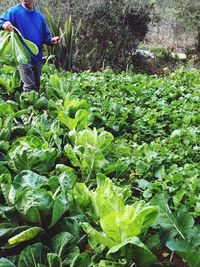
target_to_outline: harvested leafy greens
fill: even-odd
[[[14,30],[10,32],[6,31],[0,31],[0,62],[8,64],[17,64],[15,65],[22,64],[26,64],[30,62],[31,58],[29,53],[25,46],[24,47],[23,42],[33,54],[36,55],[39,53],[38,48],[35,44],[28,40],[27,41],[15,27]]]

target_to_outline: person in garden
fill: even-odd
[[[23,91],[29,91],[35,89],[39,90],[43,52],[43,44],[48,44],[46,45],[53,46],[59,44],[62,40],[57,36],[53,38],[51,34],[45,19],[42,13],[35,7],[34,0],[21,0],[21,2],[15,6],[7,10],[0,18],[0,29],[3,30],[12,31],[14,26],[20,31],[23,37],[33,42],[38,47],[39,51],[38,55],[36,56],[29,51],[31,58],[31,64],[21,64],[18,69],[19,69],[20,76],[23,83]]]

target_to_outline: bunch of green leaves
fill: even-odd
[[[0,228],[0,232],[1,248],[7,249],[18,248],[23,248],[23,244],[36,243],[27,247],[21,252],[17,261],[3,258],[0,259],[0,264],[8,265],[12,262],[14,266],[26,266],[27,263],[30,266],[35,266],[35,262],[43,264],[46,266],[67,266],[72,263],[80,253],[76,240],[76,237],[67,231],[67,227],[63,227],[63,223],[59,224],[59,220],[63,218],[68,209],[67,190],[71,189],[76,181],[77,177],[73,170],[68,167],[59,165],[56,169],[56,175],[49,178],[37,174],[30,171],[23,171],[15,176],[12,182],[9,171],[5,174],[0,176],[1,186],[0,192],[3,196],[5,202],[4,205],[0,205],[0,215],[1,219]],[[40,238],[45,236],[49,238],[48,247],[41,243],[37,243],[41,240]],[[52,234],[50,229],[56,225],[60,228],[60,232]],[[31,252],[31,258],[27,259]],[[67,219],[65,223],[67,225]]]
[[[181,209],[175,214],[169,209],[167,198],[162,194],[155,198],[150,202],[153,204],[158,204],[160,208],[160,212],[155,224],[158,228],[159,225],[161,229],[161,239],[172,252],[175,252],[188,262],[189,266],[192,267],[199,266],[200,262],[200,249],[199,251],[200,243],[200,238],[199,227],[194,225],[194,221],[193,217],[189,214],[185,208]]]
[[[86,72],[78,74],[55,70],[52,66],[45,65],[42,81],[42,94],[33,92],[29,94],[15,95],[15,100],[10,96],[8,101],[0,100],[1,127],[0,132],[0,252],[18,254],[15,258],[0,259],[0,263],[18,266],[24,266],[28,256],[30,266],[34,266],[34,261],[45,266],[89,266],[93,267],[106,266],[129,266],[134,265],[143,266],[156,265],[156,260],[151,251],[159,253],[167,248],[172,251],[171,257],[178,255],[192,266],[198,263],[199,245],[198,237],[199,193],[199,108],[199,71],[180,71],[167,77],[154,77],[124,73],[117,75],[110,70],[96,73]],[[167,217],[173,222],[168,230],[169,221],[162,227],[162,221],[154,225],[154,229],[148,230],[157,214],[158,208],[147,204],[150,199],[162,192],[169,200]],[[91,125],[94,130],[86,128],[85,118],[74,124],[75,114],[81,110],[91,112],[94,119]],[[187,231],[181,228],[181,222],[184,218],[184,214],[188,215]],[[61,248],[56,250],[53,241],[66,245],[66,253]],[[39,109],[36,104],[41,98],[48,102]],[[105,173],[111,178],[116,185],[106,178]],[[158,196],[155,205],[162,202]],[[87,185],[80,183],[88,178]],[[68,123],[64,116],[73,120]],[[115,140],[108,128],[116,135]],[[138,198],[146,200],[141,203]],[[19,251],[27,247],[22,253]],[[57,235],[64,238],[56,238]]]
[[[91,221],[95,222],[95,224],[99,224],[101,230],[99,231],[92,227],[89,223],[85,222],[81,224],[89,239],[89,243],[92,249],[97,253],[101,253],[105,248],[109,249],[106,255],[106,259],[117,261],[124,260],[125,266],[129,266],[135,262],[141,264],[141,266],[148,266],[156,261],[155,257],[140,240],[138,236],[147,231],[147,230],[155,220],[158,214],[158,208],[155,206],[147,206],[140,202],[130,205],[125,205],[124,197],[127,197],[127,191],[122,188],[117,187],[108,179],[102,179],[102,176],[99,176],[99,183],[97,188],[95,191],[91,191],[82,183],[77,183],[74,188],[73,193],[76,204],[81,210],[89,216]],[[138,257],[138,253],[143,256],[140,258]]]
[[[70,161],[74,167],[79,167],[81,172],[81,176],[82,180],[88,183],[91,179],[95,177],[98,172],[105,166],[106,162],[106,156],[109,152],[111,148],[111,144],[113,140],[113,137],[111,133],[102,130],[99,135],[95,127],[92,131],[90,128],[87,128],[79,132],[73,131],[70,132],[69,135],[72,145],[70,144],[65,145],[64,149],[64,153]]]
[[[26,64],[30,62],[31,58],[29,52],[27,48],[35,55],[37,55],[39,51],[36,45],[30,41],[25,39],[21,34],[15,27],[14,30],[10,32],[6,31],[1,31],[0,34],[0,58],[1,62],[3,62],[7,64],[10,63],[11,65],[14,64],[18,65],[19,64]]]
[[[0,99],[0,140],[4,140],[7,141],[10,139],[12,131],[13,131],[13,126],[14,110],[11,104],[2,99]]]
[[[23,170],[31,170],[36,172],[40,174],[45,174],[55,166],[55,162],[57,158],[58,158],[60,153],[59,152],[56,148],[52,147],[46,142],[45,142],[40,138],[36,136],[32,135],[16,139],[12,145],[8,153],[8,164],[12,170],[18,173]]]
[[[5,65],[1,67],[0,74],[1,74],[0,79],[0,86],[2,87],[3,91],[4,93],[4,90],[7,94],[11,94],[14,93],[16,89],[20,86],[20,79],[18,71],[14,67],[10,66],[7,66]]]
[[[58,102],[57,108],[58,110],[58,119],[61,123],[67,127],[69,131],[71,131],[75,129],[78,131],[82,130],[88,127],[93,121],[93,115],[91,111],[89,103],[86,100],[82,99],[81,100],[73,95],[67,94],[66,94],[64,102],[60,106]]]
[[[36,136],[42,140],[43,140],[44,143],[48,143],[49,147],[56,147],[59,152],[61,152],[62,139],[61,136],[63,134],[63,130],[60,125],[59,121],[56,119],[50,119],[50,118],[45,110],[44,112],[39,115],[35,116],[34,117],[31,123],[31,126],[27,132],[27,136]]]

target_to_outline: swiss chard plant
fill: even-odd
[[[109,260],[120,260],[125,262],[127,267],[135,262],[140,264],[143,266],[149,266],[157,261],[156,258],[141,241],[138,236],[147,231],[147,230],[155,220],[158,214],[158,206],[148,206],[141,202],[130,205],[125,205],[123,190],[119,191],[119,188],[114,187],[112,183],[108,178],[103,181],[99,181],[99,185],[95,191],[91,191],[83,184],[77,183],[74,188],[74,198],[78,206],[91,220],[99,225],[99,231],[92,227],[89,223],[85,222],[80,225],[88,235],[90,247],[98,253],[106,248],[108,249],[106,256]],[[142,255],[141,259],[138,255]]]
[[[106,165],[106,156],[109,152],[111,148],[111,144],[113,140],[113,137],[111,133],[104,131],[98,134],[97,130],[95,128],[92,130],[88,128],[78,132],[74,131],[69,132],[69,137],[71,141],[72,145],[68,143],[64,148],[64,153],[69,159],[71,163],[74,167],[79,167],[81,172],[82,178],[86,183],[90,181],[94,176],[98,172]]]

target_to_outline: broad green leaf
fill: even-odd
[[[76,185],[74,187],[73,191],[74,195],[73,193],[76,202],[79,207],[88,208],[86,207],[91,206],[92,202],[91,196],[92,197],[91,193],[87,187],[84,183],[76,183]]]
[[[69,98],[66,98],[64,102],[64,106],[67,110],[69,114],[72,118],[72,116],[74,117],[77,111],[80,110],[88,110],[90,108],[90,104],[84,99],[76,99],[72,98],[72,100],[69,96]]]
[[[34,189],[38,188],[44,184],[44,183],[48,181],[48,180],[45,176],[41,176],[33,172],[28,170],[24,170],[16,176],[15,177],[13,181],[13,184],[14,188],[20,191],[26,188],[30,188]]]
[[[62,230],[64,230],[71,233],[78,241],[81,238],[82,234],[82,230],[80,226],[80,222],[86,221],[85,220],[85,216],[82,214],[78,214],[80,215],[77,215],[69,217],[65,217],[59,222],[58,227]]]
[[[28,52],[25,47],[24,47],[19,39],[19,38],[13,30],[10,34],[11,34],[11,39],[10,37],[11,42],[12,50],[14,54],[14,58],[16,62],[16,63],[21,64],[26,64],[30,62],[30,56]]]
[[[76,128],[77,122],[75,119],[69,117],[69,115],[62,111],[59,111],[58,114],[58,118],[61,123],[62,123],[66,126],[67,126],[69,130],[72,130]]]
[[[62,266],[62,261],[61,259],[57,254],[53,253],[49,253],[47,254],[47,258],[49,266],[50,267],[62,267],[63,265]]]
[[[101,150],[102,151],[106,153],[108,152],[110,144],[111,144],[114,138],[112,134],[108,132],[102,131],[104,132],[101,132],[97,139],[97,145]]]
[[[69,253],[63,262],[63,265],[68,265],[66,266],[70,265],[71,267],[71,265],[76,258],[80,255],[80,250],[78,246],[75,246]]]
[[[0,238],[10,238],[11,236],[19,234],[21,232],[26,230],[30,228],[29,226],[14,226],[11,224],[5,223],[1,223],[0,226]]]
[[[19,217],[17,213],[17,209],[16,211],[15,207],[11,206],[4,206],[0,204],[0,218],[2,218],[6,220],[6,222],[11,224],[16,227],[18,226],[19,221]]]
[[[1,103],[0,104],[0,115],[2,116],[10,114],[13,118],[14,116],[14,110],[13,110],[11,105],[5,102]]]
[[[49,227],[50,228],[55,225],[58,221],[63,215],[66,212],[68,208],[68,200],[67,202],[65,191],[64,191],[61,193],[55,198],[53,208],[52,218],[51,223]]]
[[[144,267],[148,267],[157,262],[157,260],[154,254],[142,243],[138,237],[133,237],[131,238],[125,239],[123,242],[109,249],[109,250],[106,256],[108,259],[112,259],[116,260],[121,259],[126,259],[126,260],[129,265],[133,263],[134,262],[138,265]]]
[[[79,145],[84,147],[85,149],[88,145],[96,147],[97,137],[97,133],[95,128],[92,132],[92,130],[88,128],[88,129],[83,130],[79,132],[78,132],[77,136],[76,145]]]
[[[142,206],[140,211],[137,211],[138,207],[130,206],[127,205],[124,211],[125,212],[116,211],[112,212],[100,219],[100,224],[104,232],[110,237],[117,243],[122,242],[127,238],[140,235],[143,231],[148,229],[155,220],[158,214],[158,210],[157,207],[152,207],[154,206],[142,208]]]
[[[18,266],[19,267],[38,267],[38,263],[39,264],[47,265],[47,258],[48,248],[41,243],[36,243],[36,244],[26,247],[21,253],[19,257]]]
[[[115,211],[124,212],[125,206],[122,197],[118,196],[114,191],[113,186],[113,184],[110,179],[107,178],[104,184],[100,187],[96,189],[95,198],[97,208],[99,215],[100,218],[102,218],[108,214]]]
[[[82,166],[81,165],[80,162],[75,153],[73,149],[70,144],[68,144],[64,147],[64,151],[66,155],[70,160],[73,166],[78,167]]]
[[[54,148],[47,148],[42,149],[34,146],[38,146],[39,144],[29,141],[30,142],[19,141],[14,144],[9,152],[8,151],[9,158],[8,162],[10,167],[16,172],[20,172],[24,170],[30,170],[37,173],[42,174],[46,174],[49,170],[51,168],[55,165],[55,162],[58,156],[59,156],[59,152]]]
[[[49,193],[45,190],[41,189],[34,189],[32,190],[28,189],[24,189],[23,191],[19,193],[17,197],[15,202],[15,206],[18,211],[23,218],[28,222],[29,222],[41,225],[48,223],[49,217],[51,216],[53,205],[53,200]]]
[[[76,266],[83,267],[88,267],[92,265],[90,265],[91,263],[91,255],[89,253],[85,252],[82,253],[75,258],[75,259],[70,266],[71,267],[78,267]]]
[[[71,234],[68,232],[62,232],[58,234],[52,239],[51,243],[53,250],[53,252],[57,254],[63,261],[75,246],[75,237]]]
[[[183,239],[184,240],[186,240],[186,233],[191,230],[191,228],[194,224],[194,219],[188,213],[185,217],[185,213],[181,213],[179,217],[174,214],[173,214],[168,205],[167,199],[162,195],[157,196],[159,197],[154,198],[151,202],[152,204],[156,203],[158,204],[160,208],[160,212],[158,217],[156,221],[156,223],[161,225],[162,228],[170,232],[170,236],[172,237],[177,236]]]
[[[140,201],[136,206],[135,204],[135,214],[134,223],[138,225],[141,225],[141,232],[143,232],[145,231],[153,224],[157,217],[159,213],[159,209],[158,206],[144,206],[142,202],[140,205]],[[128,207],[127,205],[126,207]]]
[[[89,243],[94,245],[94,248],[96,248],[98,244],[102,244],[107,247],[110,248],[114,246],[115,244],[112,239],[111,239],[104,234],[99,232],[93,228],[90,224],[85,222],[86,223],[81,223],[81,226],[85,232],[86,232],[89,237],[90,240],[92,241]]]
[[[8,243],[11,245],[16,245],[20,243],[25,242],[34,238],[43,231],[43,229],[39,227],[33,227],[31,228],[26,230],[14,236],[8,240]]]
[[[32,42],[24,38],[18,29],[14,27],[15,30],[19,35],[23,41],[34,55],[36,56],[38,55],[39,51],[38,47]]]
[[[10,35],[9,34],[7,31],[1,31],[0,38],[0,59],[2,55],[3,55],[4,51],[6,48],[9,42]]]
[[[64,165],[56,165],[56,170],[59,180],[59,182],[62,188],[65,189],[72,189],[74,186],[78,178],[77,177],[76,173],[74,169]]]
[[[75,115],[75,118],[77,131],[80,131],[88,127],[91,123],[89,115],[90,115],[89,111],[88,111],[84,109],[81,109],[77,111]]]
[[[200,265],[200,253],[198,252],[186,251],[188,252],[178,253],[183,259],[184,259],[188,262],[189,266],[190,267],[199,267]]]

